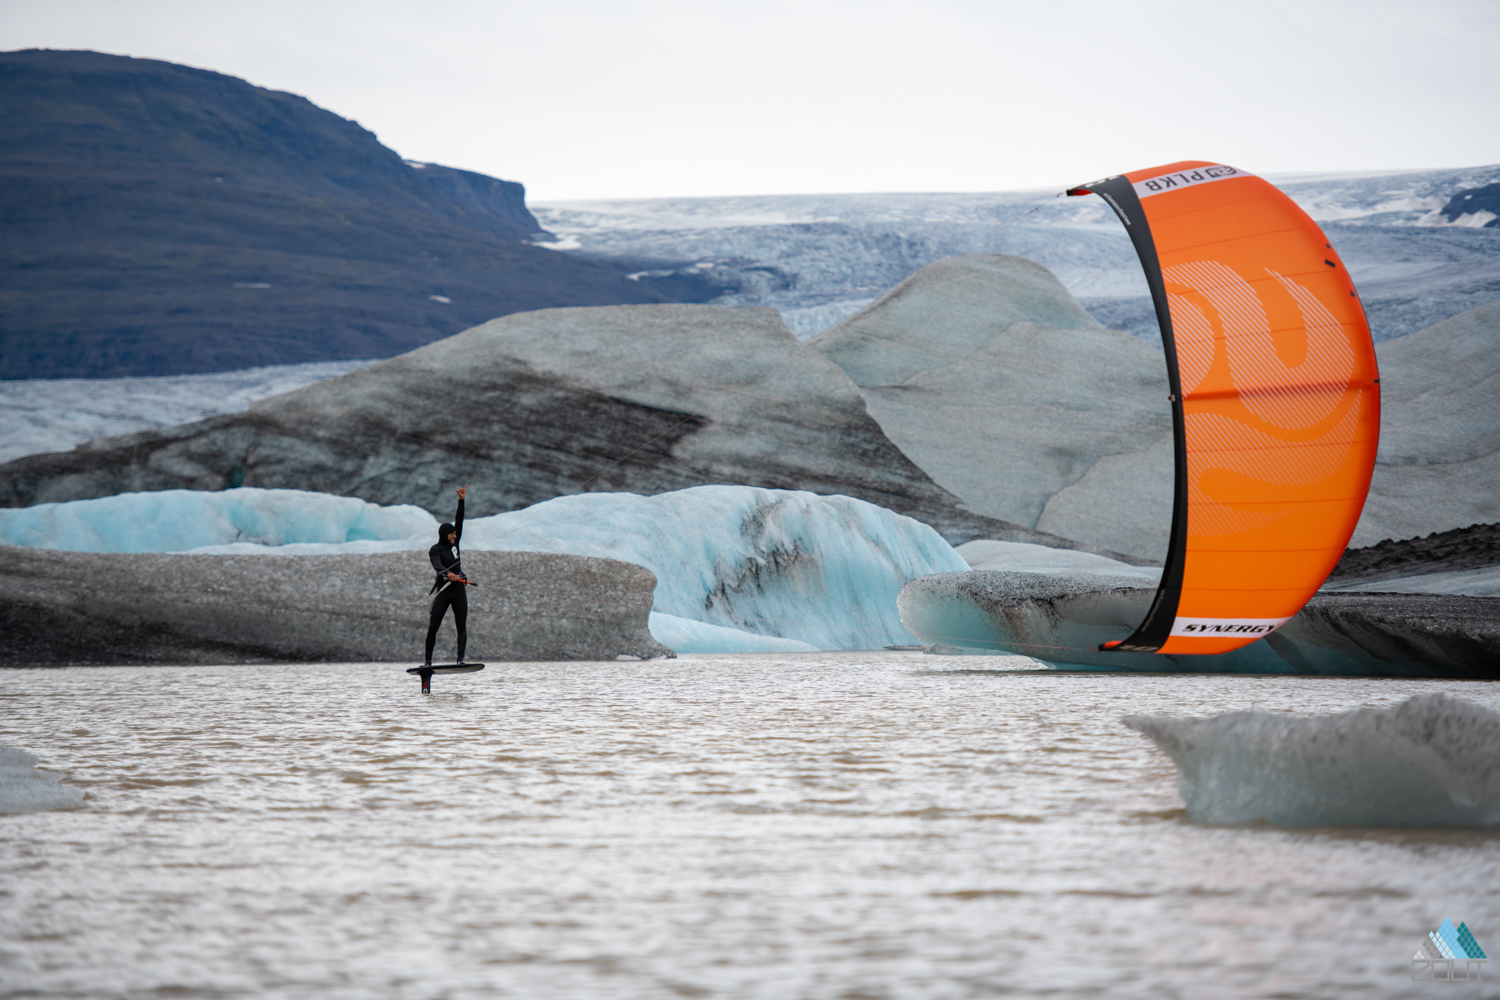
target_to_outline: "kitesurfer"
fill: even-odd
[[[466,486],[457,489],[458,500],[454,523],[443,523],[438,528],[439,541],[429,549],[429,558],[435,572],[434,584],[429,592],[432,596],[428,628],[425,644],[424,666],[431,666],[433,650],[440,625],[448,608],[452,607],[457,635],[457,663],[465,663],[467,604],[467,578],[462,570],[459,546],[463,525]]]

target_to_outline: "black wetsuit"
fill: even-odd
[[[424,662],[430,664],[439,627],[448,608],[452,606],[457,634],[457,659],[463,661],[466,647],[467,584],[448,580],[447,574],[451,572],[466,580],[461,565],[461,557],[457,543],[461,536],[464,514],[464,499],[458,501],[454,524],[443,523],[439,528],[439,543],[429,548],[429,557],[436,574],[433,586],[428,630],[426,636]],[[455,540],[451,545],[447,537],[451,533],[455,534]]]

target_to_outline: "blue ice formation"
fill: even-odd
[[[653,608],[658,612],[760,635],[794,639],[818,649],[868,649],[917,641],[898,621],[896,595],[907,581],[930,572],[925,566],[965,569],[967,563],[927,525],[866,502],[847,497],[739,486],[704,486],[652,496],[629,494],[582,494],[556,498],[523,510],[476,520],[464,536],[469,548],[560,552],[617,559],[645,566],[658,576]]]
[[[61,783],[61,775],[37,769],[38,757],[18,748],[0,745],[0,814],[13,814],[75,808],[83,804],[84,794],[81,790]]]
[[[649,616],[649,631],[658,642],[679,653],[816,652],[818,647],[799,640],[751,633],[738,629],[715,625],[653,611]]]
[[[1331,716],[1300,718],[1254,712],[1234,712],[1200,720],[1153,716],[1128,716],[1122,722],[1152,739],[1177,765],[1179,791],[1192,819],[1216,823],[1266,822],[1282,825],[1500,826],[1500,713],[1465,700],[1438,694],[1414,697],[1390,709],[1360,709]]]
[[[541,551],[616,559],[648,567],[657,575],[652,628],[659,641],[679,652],[785,651],[791,649],[866,649],[915,643],[896,615],[896,595],[907,581],[923,575],[966,569],[967,563],[929,526],[882,508],[850,497],[734,486],[706,486],[653,496],[619,493],[592,493],[560,497],[517,511],[471,519],[464,525],[464,550]],[[241,488],[214,493],[173,490],[0,511],[0,543],[82,551],[305,555],[424,550],[434,541],[437,521],[415,507],[383,508],[354,499],[300,491]]]
[[[383,507],[353,498],[297,490],[241,488],[216,492],[185,490],[121,494],[109,497],[0,510],[0,543],[33,548],[112,553],[151,553],[182,552],[230,543],[249,543],[256,546],[282,546],[294,543],[338,544],[363,540],[400,540],[419,534],[435,536],[437,522],[423,509],[413,506]]]

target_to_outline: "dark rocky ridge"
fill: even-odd
[[[1398,676],[1442,676],[1500,680],[1500,598],[1394,593],[1319,593],[1285,626],[1266,641],[1298,673],[1346,672],[1351,666],[1373,675]],[[1343,660],[1342,671],[1330,670],[1323,664]]]
[[[423,552],[303,557],[121,554],[62,552],[0,546],[0,620],[6,640],[0,647],[0,666],[127,664],[420,661],[427,620],[429,574]],[[470,590],[469,653],[472,660],[600,660],[627,654],[644,658],[674,655],[650,636],[647,624],[656,577],[644,567],[612,560],[542,553],[465,552],[468,574],[488,585]],[[439,635],[438,655],[451,651],[451,616]]]
[[[1386,539],[1372,546],[1347,550],[1330,575],[1330,580],[1349,581],[1455,571],[1500,565],[1500,524],[1477,524],[1471,526],[1404,540]]]
[[[1455,194],[1440,211],[1449,221],[1456,221],[1463,216],[1487,211],[1497,216],[1484,223],[1484,228],[1500,228],[1500,183],[1492,183]]]
[[[234,77],[159,61],[83,52],[31,50],[0,54],[0,268],[7,294],[0,300],[0,378],[103,377],[191,373],[310,361],[392,356],[502,314],[556,306],[670,301],[648,283],[625,280],[632,262],[596,263],[526,245],[539,226],[526,208],[522,185],[448,167],[408,165],[370,132],[295,95],[258,88]]]

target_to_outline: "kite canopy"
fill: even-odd
[[[1069,195],[1100,194],[1125,223],[1146,273],[1163,335],[1174,419],[1176,468],[1173,521],[1162,582],[1145,620],[1130,638],[1100,648],[1192,654],[1225,653],[1269,634],[1297,613],[1322,584],[1343,553],[1363,508],[1375,462],[1379,423],[1378,371],[1367,320],[1347,270],[1317,224],[1271,183],[1234,167],[1198,161],[1186,161],[1119,175],[1068,190]]]

